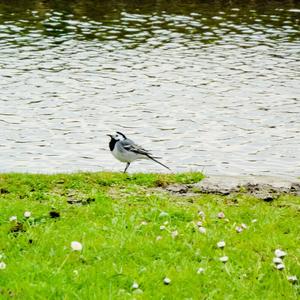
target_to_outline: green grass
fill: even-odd
[[[169,194],[162,187],[174,183],[192,183],[203,179],[202,173],[189,173],[173,175],[141,174],[126,175],[115,173],[80,173],[51,175],[7,174],[0,175],[0,261],[6,262],[6,268],[0,271],[0,299],[193,299],[296,299],[299,295],[299,283],[291,284],[286,277],[293,274],[300,278],[300,224],[300,198],[286,195],[273,202],[269,203],[241,194],[235,197],[197,194],[188,196]],[[272,258],[277,247],[289,253],[284,259],[285,269],[280,272],[273,267]],[[70,241],[80,241],[84,249],[80,252],[71,251]],[[234,228],[243,222],[249,227],[239,234]],[[200,233],[196,224],[201,219],[207,234]],[[225,254],[230,258],[226,264],[220,263],[219,258]],[[216,245],[221,239],[227,243],[224,249],[219,249]],[[226,214],[226,219],[218,219],[217,215],[221,210]],[[23,216],[25,211],[30,211],[33,215],[26,220]],[[163,280],[166,276],[172,280],[170,285],[164,285]],[[134,280],[140,285],[138,291],[131,288]],[[204,221],[198,214],[199,210],[206,213]],[[49,212],[60,214],[58,218],[51,218]],[[199,267],[205,268],[203,274],[196,274]],[[178,230],[178,236],[173,238],[170,233]],[[8,221],[14,214],[19,221]],[[159,228],[165,224],[165,231]],[[162,217],[161,212],[168,213]]]

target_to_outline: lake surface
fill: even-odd
[[[0,172],[38,172],[45,173],[78,171],[123,170],[124,166],[113,158],[108,150],[106,134],[119,130],[146,148],[150,149],[175,171],[203,170],[207,174],[261,174],[289,177],[300,176],[300,62],[300,35],[299,31],[300,1],[70,1],[10,1],[0,1]],[[154,163],[143,161],[131,165],[131,171],[164,172],[162,167]]]

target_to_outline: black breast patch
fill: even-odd
[[[118,140],[112,139],[111,139],[109,143],[110,152],[111,150],[112,152],[114,148],[117,141]]]

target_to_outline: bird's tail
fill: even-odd
[[[162,163],[153,157],[149,155],[147,155],[148,158],[159,164],[167,169],[171,171],[171,169],[167,166]]]

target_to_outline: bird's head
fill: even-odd
[[[109,134],[106,135],[108,136],[112,139],[110,140],[120,141],[126,139],[126,137],[123,133],[119,132],[115,132],[117,133],[113,135]]]

